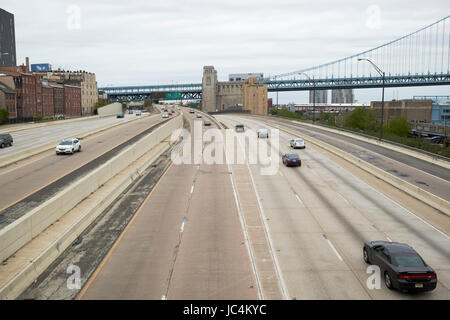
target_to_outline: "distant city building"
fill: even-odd
[[[332,90],[332,103],[352,103],[354,102],[354,98],[353,89],[338,89],[336,90]]]
[[[0,8],[0,67],[16,66],[16,53],[15,30],[14,15]]]
[[[238,74],[230,74],[229,77],[229,81],[245,81],[249,79],[250,78],[256,78],[260,81],[263,77],[263,73],[240,73]]]
[[[313,103],[314,99],[313,101],[314,94],[312,93],[315,93],[315,103],[327,103],[328,90],[311,90],[309,96],[309,102],[312,103]]]
[[[443,124],[450,125],[450,96],[414,96],[413,99],[428,100],[432,100],[431,121],[433,123]]]
[[[244,82],[243,89],[243,109],[248,110],[253,114],[265,115],[268,113],[267,92],[267,84],[262,84],[258,83],[259,79],[257,78],[250,78]]]
[[[95,105],[98,101],[98,91],[96,77],[95,73],[88,72],[84,71],[71,71],[58,70],[49,72],[41,71],[35,73],[40,75],[42,79],[54,82],[61,83],[78,86],[81,88],[81,107],[82,115],[88,115],[93,114]]]
[[[213,112],[222,111],[241,104],[243,100],[243,90],[242,92],[243,81],[225,81],[219,82],[217,79],[217,72],[213,66],[204,66],[203,70],[202,87],[202,100],[201,109],[206,112]]]
[[[370,105],[358,103],[316,103],[314,107],[312,103],[307,104],[295,104],[295,112],[312,112],[315,110],[316,113],[321,113],[323,112],[332,113],[349,112],[354,110],[357,108],[369,108]]]
[[[405,117],[408,121],[412,123],[431,123],[432,105],[432,99],[406,99],[404,100],[400,100],[384,101],[384,113],[383,122],[388,124],[388,121],[394,117],[400,116]],[[371,106],[374,111],[375,120],[380,121],[381,117],[381,101],[372,101]]]

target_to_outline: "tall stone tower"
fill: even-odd
[[[217,72],[213,66],[204,66],[203,70],[202,87],[202,110],[206,112],[215,112],[217,108]]]

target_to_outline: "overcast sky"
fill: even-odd
[[[96,72],[98,86],[115,85],[134,85],[201,82],[203,65],[214,65],[218,72],[219,80],[226,80],[229,73],[250,72],[262,72],[266,75],[280,74],[327,62],[369,49],[404,35],[443,18],[450,13],[450,0],[415,0],[357,1],[245,0],[208,1],[200,0],[134,0],[122,1],[110,0],[78,1],[50,0],[28,1],[2,0],[0,7],[15,15],[17,60],[22,63],[28,55],[31,63],[50,63],[55,68]],[[450,86],[422,88],[388,89],[386,93],[387,100],[393,97],[408,98],[418,94],[450,94]],[[364,102],[380,98],[380,89],[356,90],[357,99]],[[280,104],[290,101],[306,102],[306,93],[280,93]]]

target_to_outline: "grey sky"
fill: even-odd
[[[360,1],[240,0],[215,1],[191,0],[113,1],[109,0],[81,1],[44,0],[28,1],[2,0],[1,7],[15,15],[17,52],[19,63],[29,56],[32,63],[49,63],[56,67],[74,70],[81,69],[96,72],[99,86],[112,85],[132,85],[200,82],[203,65],[214,65],[218,71],[219,79],[226,80],[229,73],[248,72],[262,72],[266,75],[288,72],[323,63],[371,48],[414,31],[443,17],[450,13],[450,4],[449,0],[425,1],[408,0]],[[393,98],[393,90],[399,90],[399,97],[409,97],[416,94],[450,94],[449,86],[425,88],[389,89],[386,94],[387,99]],[[359,100],[364,102],[379,98],[379,90],[357,90],[356,95]],[[306,93],[280,93],[280,102],[296,101],[301,102],[306,99]]]

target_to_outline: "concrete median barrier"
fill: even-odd
[[[182,116],[178,116],[156,129],[151,133],[134,144],[120,152],[119,154],[85,176],[69,185],[61,192],[32,210],[1,230],[0,231],[0,261],[3,261],[12,255],[23,246],[74,207],[81,201],[94,192],[110,179],[169,136],[174,130],[182,126]]]
[[[384,181],[419,200],[449,216],[450,216],[450,202],[422,189],[387,172],[359,158],[322,141],[317,139],[280,126],[279,129],[294,135],[300,135],[304,140],[309,142],[336,155],[345,160],[353,164],[367,172]]]

